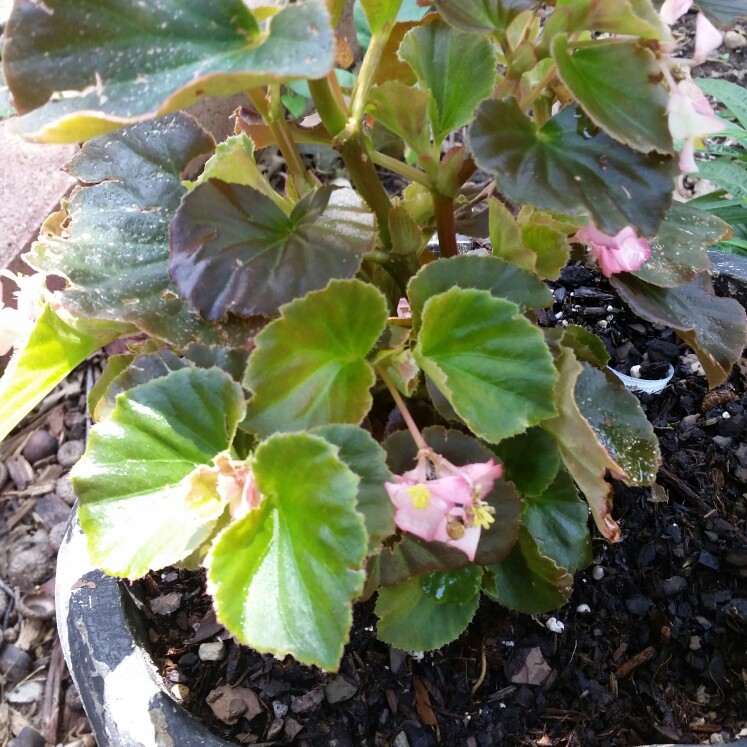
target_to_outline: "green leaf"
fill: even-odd
[[[738,21],[747,19],[747,0],[698,0],[696,4],[699,9],[703,11],[710,21],[717,26],[723,29],[731,29]]]
[[[206,163],[202,172],[195,181],[184,181],[184,186],[190,190],[203,184],[212,178],[231,184],[239,184],[251,187],[261,192],[275,202],[279,208],[290,211],[290,206],[269,183],[258,167],[255,157],[255,146],[253,141],[245,132],[231,136],[217,146],[215,152]]]
[[[416,330],[420,327],[423,308],[429,299],[454,287],[489,291],[492,296],[505,299],[518,305],[521,309],[546,307],[552,303],[552,295],[544,284],[528,273],[515,266],[495,257],[482,257],[463,255],[451,258],[438,260],[425,265],[410,281],[407,288],[407,296],[411,306],[413,325]]]
[[[523,11],[534,9],[540,4],[539,0],[435,0],[434,4],[445,21],[455,27],[464,31],[472,32],[493,33],[497,31],[505,32],[512,21]]]
[[[423,591],[421,579],[413,578],[395,586],[380,589],[374,613],[380,618],[377,627],[377,637],[395,647],[410,651],[420,651],[436,649],[456,639],[469,625],[479,605],[479,591],[467,602],[463,604],[438,601]]]
[[[186,114],[178,114],[153,122],[144,123],[86,143],[67,169],[81,184],[73,193],[68,204],[53,224],[48,223],[40,241],[35,244],[27,258],[31,265],[45,272],[65,276],[70,284],[62,297],[62,305],[74,315],[129,322],[150,335],[177,345],[185,345],[194,341],[239,347],[244,346],[259,324],[233,319],[222,325],[208,324],[189,304],[178,298],[168,275],[168,238],[169,224],[185,190],[181,184],[180,175],[190,161],[213,148],[213,140]]]
[[[242,0],[218,0],[186,6],[183,0],[171,0],[134,6],[127,0],[101,0],[93,10],[87,0],[50,0],[43,6],[30,2],[17,3],[8,30],[3,58],[9,85],[19,110],[28,113],[17,123],[24,136],[46,142],[76,142],[100,135],[132,122],[185,108],[204,95],[226,96],[255,87],[296,78],[321,78],[333,68],[335,43],[324,2],[314,0],[282,8],[269,19],[267,30],[260,32],[256,20]]]
[[[501,563],[490,567],[484,577],[483,590],[488,596],[509,609],[530,614],[537,614],[556,609],[564,605],[570,597],[573,580],[572,576],[552,560],[542,554],[534,540],[526,528],[521,527],[517,544],[509,557]]]
[[[397,54],[412,67],[422,88],[431,94],[429,112],[435,142],[440,143],[448,133],[468,123],[478,103],[492,93],[496,78],[496,56],[489,40],[485,37],[459,31],[439,21],[411,29],[405,36]]]
[[[210,321],[221,319],[229,312],[240,317],[275,314],[280,306],[311,291],[324,288],[331,278],[352,278],[360,266],[363,254],[372,248],[376,237],[373,215],[354,190],[322,186],[306,196],[286,215],[272,200],[251,187],[210,180],[185,196],[172,221],[170,237],[171,248],[170,273],[181,295],[186,298]]]
[[[570,348],[578,360],[589,363],[600,369],[604,370],[610,360],[610,356],[602,340],[597,335],[578,325],[570,324],[563,331],[561,339],[562,346]]]
[[[551,484],[558,472],[560,465],[560,457],[553,438],[539,427],[534,427],[521,434],[504,440],[493,449],[504,465],[504,478],[514,483],[521,494],[534,496],[542,494]]]
[[[521,227],[521,238],[523,243],[534,255],[535,274],[543,279],[556,280],[560,275],[561,270],[568,262],[570,251],[570,246],[566,234],[549,225],[543,224],[536,219],[542,214],[535,214],[530,221]]]
[[[365,12],[371,31],[375,33],[379,31],[385,26],[392,24],[395,20],[402,4],[402,0],[360,0],[362,6]]]
[[[633,274],[639,279],[660,287],[673,287],[685,284],[694,279],[697,273],[709,269],[711,265],[706,248],[729,236],[730,228],[724,221],[692,206],[675,201],[664,220],[657,236],[649,241],[652,256]]]
[[[257,448],[252,467],[259,489],[265,497],[259,507],[222,532],[207,558],[209,588],[214,599],[218,617],[239,640],[261,652],[269,652],[280,658],[288,654],[303,663],[329,670],[337,669],[352,622],[352,602],[362,590],[365,575],[359,570],[366,551],[366,536],[362,517],[356,512],[357,476],[337,457],[337,449],[321,437],[297,433],[272,436]]]
[[[461,605],[470,603],[481,590],[483,572],[480,566],[472,564],[460,570],[425,574],[420,580],[422,590],[426,596],[441,604],[454,604]]]
[[[332,423],[360,423],[371,408],[372,400],[369,390],[375,381],[374,371],[365,358],[386,325],[387,311],[385,299],[374,287],[357,280],[331,281],[327,289],[313,292],[284,306],[280,318],[267,325],[255,339],[256,348],[250,357],[244,383],[254,394],[248,405],[247,418],[242,427],[264,436],[279,431],[294,431]]]
[[[654,153],[643,154],[615,141],[596,127],[574,106],[568,106],[539,129],[523,113],[514,99],[500,101],[492,99],[481,103],[468,132],[470,145],[478,166],[488,171],[495,177],[500,190],[513,202],[571,214],[589,213],[600,230],[612,236],[630,224],[644,234],[655,234],[671,202],[671,185],[676,169],[673,158]]]
[[[698,78],[694,80],[701,89],[705,93],[719,100],[739,122],[743,128],[747,129],[747,94],[742,86],[726,80],[711,78]],[[747,12],[747,0],[745,0],[745,12]]]
[[[369,539],[368,549],[370,553],[379,551],[381,540],[394,533],[394,509],[383,483],[392,480],[392,475],[386,465],[386,453],[368,432],[358,427],[349,425],[326,425],[311,430],[312,435],[320,436],[339,449],[338,458],[348,466],[360,479],[357,497],[357,508],[364,516],[367,534]]]
[[[617,140],[644,153],[654,150],[668,154],[672,153],[673,145],[667,122],[667,110],[668,96],[659,81],[659,64],[651,52],[634,41],[627,44],[608,44],[601,40],[597,46],[586,47],[569,52],[566,35],[557,35],[550,48],[561,79],[593,122]]]
[[[92,560],[111,574],[134,578],[184,559],[207,540],[224,509],[224,502],[216,492],[216,475],[206,467],[216,455],[229,447],[244,409],[242,388],[221,370],[185,368],[140,385],[120,395],[111,417],[93,426],[86,452],[71,474],[74,488],[80,500],[79,515]]]
[[[112,355],[108,357],[102,373],[96,381],[88,394],[87,403],[88,410],[94,422],[98,421],[110,416],[114,408],[114,402],[105,401],[105,396],[113,380],[131,364],[135,356],[131,354],[122,354],[120,355]]]
[[[172,371],[187,367],[189,365],[166,348],[158,353],[138,356],[118,356],[112,359],[116,364],[110,369],[108,364],[105,374],[97,383],[100,387],[97,391],[92,390],[89,405],[95,421],[100,421],[110,416],[114,411],[118,395],[135,387],[157,378],[165,376]]]
[[[98,349],[128,332],[126,326],[111,324],[86,324],[82,322],[74,328],[58,316],[49,305],[45,305],[38,317],[27,340],[13,355],[0,381],[0,399],[2,406],[0,417],[0,441],[60,382],[79,364]]]
[[[470,563],[464,553],[444,543],[436,542],[426,542],[405,534],[404,540],[390,551],[382,551],[381,571],[382,583],[389,585],[410,576],[432,571],[455,570]],[[495,482],[493,490],[484,500],[495,509],[496,520],[488,530],[482,530],[474,562],[480,565],[487,565],[501,560],[507,556],[515,542],[520,508],[516,490],[504,478]],[[422,435],[428,445],[456,466],[487,461],[495,456],[488,448],[473,437],[456,430],[448,430],[438,426],[424,428]],[[383,445],[387,453],[387,463],[393,473],[400,474],[415,468],[418,449],[408,431],[396,431],[387,438]]]
[[[487,291],[454,288],[427,300],[423,312],[422,327],[414,354],[417,362],[475,434],[494,444],[516,434],[556,413],[551,401],[553,388],[557,375],[541,332],[519,313],[519,307],[510,302],[493,297]]]
[[[579,499],[578,492],[570,476],[564,470],[559,472],[551,485],[541,494],[524,501],[522,513],[522,525],[526,527],[541,553],[552,560],[560,567],[572,572],[588,566],[592,561],[591,541],[588,528],[588,505]]]
[[[747,342],[747,319],[744,308],[735,299],[715,297],[708,273],[699,273],[690,283],[672,288],[661,288],[650,284],[630,274],[625,273],[611,278],[611,284],[636,314],[650,321],[663,324],[676,330],[681,338],[695,351],[706,373],[710,387],[715,387],[726,382],[733,365],[738,361]]]
[[[560,377],[555,393],[555,402],[559,415],[542,423],[542,427],[554,437],[562,459],[571,475],[586,497],[599,530],[609,541],[617,541],[620,536],[619,527],[611,517],[611,486],[604,480],[607,470],[630,485],[644,485],[653,483],[660,460],[658,442],[651,426],[634,395],[617,382],[607,378],[605,374],[587,363],[579,363],[572,349],[563,347],[556,361]]]
[[[409,148],[419,155],[427,154],[431,149],[430,132],[427,123],[428,108],[431,103],[431,97],[427,91],[405,85],[398,80],[384,82],[374,88],[369,96],[367,110],[378,122],[401,138]]]
[[[555,10],[546,23],[545,34],[549,34],[551,39],[559,32],[595,31],[622,35],[637,36],[647,39],[666,41],[672,39],[668,28],[663,22],[649,0],[557,0]]]
[[[747,201],[747,164],[742,162],[723,157],[718,157],[713,160],[707,161],[698,161],[698,174],[699,178],[707,179],[714,182],[719,186],[744,202]]]

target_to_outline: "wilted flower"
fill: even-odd
[[[590,222],[587,226],[581,227],[575,235],[574,240],[589,244],[592,255],[596,258],[601,272],[608,277],[613,274],[623,272],[632,272],[638,269],[650,257],[651,251],[647,240],[639,237],[631,226],[626,227],[614,236],[609,235],[598,229],[594,223]]]
[[[502,466],[494,463],[492,459],[485,463],[477,463],[456,467],[430,449],[422,449],[419,453],[416,467],[400,476],[395,476],[393,483],[385,483],[385,487],[395,507],[395,522],[398,527],[427,541],[437,540],[455,547],[464,552],[473,562],[482,529],[487,529],[494,520],[493,516],[494,510],[483,500],[492,491],[494,482],[502,476]]]
[[[695,144],[704,136],[717,133],[726,128],[726,124],[717,118],[704,94],[691,79],[686,78],[678,82],[671,92],[669,103],[667,108],[669,127],[672,137],[676,140],[685,140],[680,154],[679,165],[681,173],[693,173],[698,171],[694,158]]]
[[[46,286],[46,276],[40,273],[28,276],[17,275],[7,270],[0,270],[0,275],[7,278],[17,285],[19,289],[13,293],[18,308],[5,307],[0,294],[0,356],[5,355],[11,348],[30,334],[32,327],[46,300],[47,295]]]
[[[229,507],[229,512],[234,520],[238,520],[260,505],[262,497],[257,487],[252,471],[246,462],[232,459],[225,453],[220,453],[214,460],[214,467],[209,470],[217,472],[217,491],[219,495]]]
[[[719,47],[723,40],[723,34],[708,19],[701,11],[696,18],[696,31],[694,57],[696,62],[702,62],[713,51]],[[673,24],[692,7],[693,0],[665,0],[659,12],[663,21],[669,25]]]

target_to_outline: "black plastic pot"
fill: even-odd
[[[100,747],[229,747],[230,743],[212,734],[165,692],[150,655],[148,639],[141,616],[124,583],[91,566],[77,514],[73,512],[58,558],[56,585],[57,624],[64,654]],[[747,259],[711,251],[714,284],[718,293],[736,298],[747,308]],[[732,743],[731,747],[747,747],[747,737]],[[668,744],[648,747],[673,747]],[[679,747],[701,747],[696,744]]]
[[[56,585],[57,625],[64,655],[91,724],[99,747],[228,747],[229,743],[212,734],[164,691],[149,652],[148,639],[140,614],[123,583],[93,567],[89,561],[84,538],[77,520],[77,513],[73,512],[58,558]]]

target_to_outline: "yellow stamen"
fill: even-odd
[[[495,513],[495,509],[493,507],[485,505],[481,506],[476,504],[473,508],[473,515],[472,526],[478,526],[478,525],[484,529],[489,529],[490,525],[495,521],[493,514]]]
[[[423,484],[418,484],[407,487],[406,490],[412,502],[413,507],[419,509],[426,509],[430,504],[430,494],[427,488]]]

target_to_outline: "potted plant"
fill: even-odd
[[[635,397],[607,370],[608,353],[598,337],[578,326],[540,328],[535,313],[553,300],[543,281],[556,279],[569,258],[597,264],[626,303],[643,318],[670,326],[695,351],[713,387],[723,382],[747,342],[746,314],[737,301],[713,295],[706,249],[729,234],[729,225],[713,215],[672,201],[674,175],[698,167],[692,155],[698,138],[724,129],[689,76],[689,62],[675,58],[667,17],[674,9],[644,0],[556,0],[549,9],[534,0],[436,0],[409,20],[401,20],[402,0],[361,0],[372,35],[353,85],[347,88],[335,68],[345,62],[346,42],[335,33],[344,2],[312,0],[279,6],[228,0],[207,4],[176,0],[142,6],[106,0],[93,7],[81,0],[15,0],[2,59],[23,136],[42,142],[85,142],[67,169],[80,185],[44,226],[26,261],[40,272],[67,278],[64,292],[38,292],[45,303],[0,382],[3,435],[56,383],[91,352],[116,339],[129,339],[129,352],[112,357],[88,400],[95,425],[73,479],[90,559],[110,574],[131,579],[167,565],[205,566],[218,617],[237,639],[257,649],[335,671],[348,636],[354,602],[378,593],[379,637],[403,649],[437,649],[467,628],[482,593],[513,609],[533,613],[561,606],[569,596],[574,571],[590,563],[588,512],[607,541],[619,541],[608,475],[635,486],[653,483],[660,458],[656,438]],[[218,145],[182,110],[203,96],[246,93],[253,108],[238,112],[236,134]],[[456,218],[475,207],[464,187],[478,168],[493,179],[478,198],[487,202],[492,253],[457,254]],[[321,184],[300,155],[305,142],[336,149],[349,176],[349,186]],[[741,9],[705,0],[698,3],[710,33],[734,23]],[[278,190],[258,165],[257,154],[272,145],[284,156],[286,180]],[[410,183],[394,196],[385,191],[377,166]],[[191,182],[183,178],[189,164],[207,154],[207,164]],[[295,108],[306,93],[317,116]],[[385,134],[396,150],[376,149]],[[426,246],[435,231],[438,253]]]

